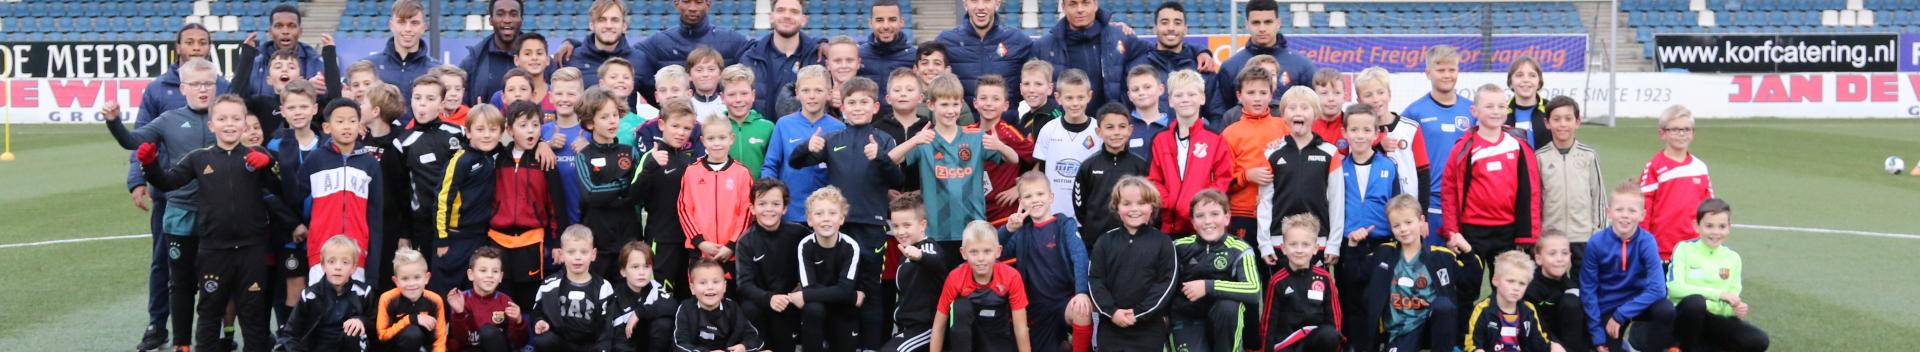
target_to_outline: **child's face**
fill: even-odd
[[[835,82],[844,82],[855,76],[860,66],[857,45],[840,44],[827,46],[825,54],[825,66]]]
[[[1375,115],[1369,114],[1359,114],[1355,115],[1347,116],[1347,124],[1344,128],[1344,136],[1348,141],[1348,146],[1359,146],[1363,149],[1367,146],[1372,146],[1376,139],[1378,134],[1377,119]]]
[[[1555,236],[1553,237],[1544,237],[1536,243],[1534,259],[1544,273],[1552,277],[1562,277],[1571,269],[1571,255],[1569,239],[1563,236]]]
[[[1136,109],[1143,110],[1150,108],[1157,108],[1163,89],[1157,77],[1149,76],[1128,76],[1126,86],[1130,102],[1134,105]]]
[[[1000,256],[1001,247],[996,243],[980,243],[986,241],[970,241],[963,244],[962,255],[974,275],[979,276],[991,275],[994,265]]]
[[[808,225],[813,229],[816,236],[823,240],[829,237],[837,236],[844,221],[844,210],[838,205],[823,200],[806,205]]]
[[[606,69],[607,73],[601,76],[599,81],[599,85],[613,91],[616,96],[625,97],[631,96],[633,89],[633,72],[631,67],[623,65],[612,65]]]
[[[571,240],[563,239],[561,249],[560,259],[565,267],[566,272],[570,274],[588,274],[589,266],[597,254],[591,241],[583,240]]]
[[[796,95],[801,104],[802,111],[808,114],[818,114],[824,111],[829,95],[828,88],[828,83],[825,79],[819,78],[808,78],[796,81],[795,86]]]
[[[887,102],[895,111],[915,111],[926,98],[923,94],[918,79],[902,77],[890,80],[888,85]]]
[[[632,288],[643,287],[650,284],[653,273],[653,268],[650,262],[643,253],[635,252],[629,252],[627,255],[629,259],[619,270],[627,285]]]
[[[1541,74],[1536,66],[1523,66],[1521,69],[1514,71],[1511,76],[1509,85],[1516,95],[1523,97],[1537,97],[1541,84]]]
[[[1153,215],[1156,205],[1146,201],[1144,195],[1144,191],[1138,187],[1122,187],[1117,190],[1118,200],[1117,212],[1124,226],[1130,229],[1136,229],[1147,225]]]
[[[401,291],[405,297],[412,299],[416,299],[420,297],[428,280],[430,273],[427,272],[427,265],[423,262],[419,262],[400,265],[395,268],[394,280],[396,285]]]
[[[470,268],[468,269],[467,274],[472,283],[473,287],[476,291],[487,292],[492,292],[496,291],[503,277],[501,258],[478,258],[473,260]]]
[[[1005,87],[989,86],[976,87],[974,102],[974,108],[978,112],[977,116],[984,120],[992,120],[997,121],[1000,117],[1007,109],[1008,105]]]
[[[499,146],[503,133],[503,127],[495,123],[474,123],[469,126],[466,131],[470,142],[474,148],[484,151],[490,151]]]
[[[665,80],[660,82],[655,91],[657,101],[654,103],[658,106],[664,106],[665,102],[677,100],[682,100],[689,99],[692,93],[688,85],[682,81]]]
[[[465,92],[465,78],[457,75],[445,75],[441,77],[441,82],[443,83],[444,95],[441,99],[436,99],[442,103],[442,110],[448,113],[455,113],[464,103],[463,101]],[[417,109],[414,111],[423,111]]]
[[[1455,88],[1459,72],[1459,62],[1455,59],[1441,62],[1430,64],[1425,69],[1425,76],[1430,82],[1432,91],[1437,92],[1450,92]]]
[[[545,42],[541,40],[527,40],[514,58],[515,65],[529,72],[533,72],[537,75],[545,72],[550,60],[547,51]]]
[[[424,122],[438,120],[442,106],[441,99],[445,96],[439,86],[424,85],[414,87],[410,103],[415,116],[415,120]]]
[[[345,285],[351,278],[351,274],[356,268],[358,260],[355,253],[351,251],[345,251],[338,250],[324,253],[321,264],[324,272],[325,278],[328,282],[334,285]]]
[[[841,112],[848,125],[865,125],[873,121],[873,117],[876,111],[879,107],[878,103],[869,93],[863,92],[856,92],[842,97]]]
[[[502,94],[502,101],[508,104],[520,101],[531,101],[533,92],[531,82],[523,77],[511,77],[506,80]]]
[[[1052,77],[1038,71],[1023,71],[1021,75],[1020,92],[1022,97],[1027,104],[1032,107],[1038,107],[1045,104],[1049,95],[1053,94]]]
[[[1062,109],[1065,116],[1078,117],[1087,117],[1086,109],[1091,100],[1090,87],[1083,85],[1064,84],[1060,86],[1056,98]]]
[[[1297,99],[1282,102],[1282,115],[1286,120],[1292,134],[1297,137],[1302,137],[1312,133],[1311,128],[1311,121],[1315,118],[1316,103],[1311,103]]]
[[[360,124],[360,114],[354,109],[343,108],[335,109],[327,118],[327,122],[324,126],[329,136],[337,143],[343,142],[350,143],[358,139],[360,134],[364,131],[364,126]]]
[[[714,157],[725,156],[729,153],[734,137],[733,131],[729,128],[703,128],[701,140],[704,146],[706,154]]]
[[[722,101],[726,107],[729,117],[739,120],[743,119],[750,114],[755,97],[755,93],[750,82],[742,81],[724,83],[723,91],[721,95]]]
[[[525,149],[532,149],[538,144],[540,135],[540,119],[537,117],[516,119],[510,129],[510,135],[516,148]]]
[[[586,127],[591,131],[594,137],[601,140],[610,141],[617,138],[620,115],[620,111],[615,102],[607,102],[598,109],[590,119],[591,121]]]
[[[942,74],[948,73],[950,69],[947,64],[947,56],[943,53],[934,52],[919,58],[914,66],[914,72],[919,75],[922,81],[927,82],[932,82]]]
[[[1630,234],[1634,232],[1643,217],[1644,198],[1639,195],[1616,194],[1611,196],[1608,206],[1608,218],[1617,234]]]
[[[664,142],[675,148],[684,148],[689,146],[694,120],[691,116],[671,116],[660,121],[660,128]]]
[[[242,144],[248,146],[261,146],[264,142],[264,134],[258,120],[257,116],[249,114],[245,119],[245,126],[242,133]]]
[[[1051,191],[1050,184],[1043,182],[1023,182],[1018,182],[1019,207],[1032,217],[1038,218],[1050,215],[1050,208],[1054,196]]]
[[[690,273],[691,284],[690,292],[695,295],[698,302],[703,306],[712,307],[719,305],[724,298],[726,287],[726,281],[724,275],[724,271],[717,267],[704,267]]]
[[[777,190],[770,190],[754,198],[751,209],[755,223],[765,228],[776,227],[781,223],[787,208],[787,203],[783,200],[784,192]]]
[[[888,222],[891,233],[899,243],[913,244],[924,238],[927,224],[926,220],[922,217],[918,211],[893,211]]]
[[[1383,84],[1375,84],[1357,85],[1358,101],[1376,108],[1383,116],[1391,104],[1391,91]]]
[[[300,63],[293,59],[278,58],[270,60],[268,70],[267,81],[271,88],[277,89],[282,88],[285,84],[294,80],[301,79],[300,74]]]
[[[1405,246],[1412,246],[1420,244],[1428,229],[1425,219],[1421,212],[1416,209],[1395,209],[1389,211],[1389,221],[1395,240]]]
[[[934,98],[930,109],[935,116],[937,123],[941,126],[956,126],[964,108],[963,99],[955,97],[948,98]]]
[[[1310,265],[1314,256],[1318,250],[1317,235],[1311,231],[1306,231],[1302,229],[1286,229],[1283,234],[1283,241],[1281,247],[1282,253],[1286,258],[1290,266],[1297,267],[1305,267]]]
[[[208,127],[215,133],[218,141],[223,144],[237,145],[241,142],[246,126],[245,120],[247,115],[245,105],[237,103],[217,103],[210,110]]]
[[[317,108],[313,98],[305,95],[299,95],[286,95],[281,97],[281,112],[287,123],[289,128],[296,129],[304,129],[309,127],[316,112]]]
[[[583,82],[577,81],[569,81],[555,80],[549,87],[549,97],[552,103],[555,105],[556,113],[560,115],[572,115],[574,110],[580,99]]]
[[[1497,298],[1503,303],[1511,304],[1520,301],[1532,279],[1531,273],[1527,273],[1509,269],[1510,270],[1496,270],[1493,286],[1495,286]]]
[[[1695,135],[1695,122],[1688,112],[1682,117],[1672,119],[1662,126],[1660,133],[1661,139],[1667,144],[1668,148],[1682,150],[1688,149]]]
[[[1330,119],[1339,115],[1341,106],[1345,99],[1345,90],[1337,83],[1330,85],[1316,85],[1315,90],[1320,99],[1320,106],[1321,114],[1320,118],[1325,119]]]
[[[1217,241],[1225,235],[1227,225],[1230,221],[1230,217],[1225,208],[1224,204],[1213,202],[1201,202],[1191,209],[1192,224],[1197,234],[1203,239],[1209,241]]]
[[[1269,104],[1272,98],[1272,88],[1266,85],[1254,84],[1249,85],[1241,85],[1238,90],[1237,94],[1243,113],[1248,114],[1260,114],[1268,112]]]
[[[1188,117],[1199,116],[1200,109],[1204,104],[1206,97],[1202,94],[1202,90],[1189,87],[1183,87],[1183,89],[1175,89],[1170,92],[1168,98],[1168,103],[1173,112],[1177,116]]]
[[[360,100],[365,94],[377,81],[377,76],[371,72],[356,72],[348,75],[346,93],[351,100]]]
[[[1730,234],[1730,213],[1726,212],[1719,212],[1706,214],[1698,218],[1696,224],[1696,231],[1703,242],[1709,246],[1717,248],[1723,245],[1727,240]]]
[[[689,77],[694,88],[702,92],[712,92],[717,89],[721,67],[716,62],[703,62],[689,67]]]
[[[1132,132],[1132,127],[1128,116],[1119,114],[1107,114],[1100,117],[1097,134],[1103,139],[1105,147],[1108,151],[1114,151],[1123,150],[1128,147],[1128,140]]]
[[[1508,111],[1508,106],[1504,93],[1494,92],[1482,92],[1477,94],[1470,110],[1477,120],[1477,124],[1481,129],[1498,130],[1504,127]]]
[[[1574,140],[1577,131],[1581,124],[1580,118],[1576,115],[1574,106],[1562,106],[1549,112],[1547,127],[1556,141],[1570,141]]]

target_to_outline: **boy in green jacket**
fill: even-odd
[[[1725,245],[1729,235],[1731,210],[1730,205],[1721,198],[1710,198],[1701,202],[1698,208],[1695,224],[1699,237],[1676,245],[1673,253],[1667,291],[1669,297],[1676,305],[1675,337],[1682,350],[1766,351],[1770,340],[1765,332],[1745,321],[1749,314],[1749,306],[1740,296],[1743,287],[1741,282],[1742,268],[1740,255]]]

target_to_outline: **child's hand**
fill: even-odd
[[[1565,352],[1564,347],[1560,344],[1556,342],[1552,342],[1550,345],[1550,352]]]
[[[364,332],[364,324],[358,319],[349,319],[342,323],[342,330],[346,336],[361,336]]]
[[[727,351],[730,352],[746,352],[747,348],[741,344],[735,344],[737,345],[730,346]]]
[[[121,109],[120,103],[116,100],[109,100],[102,108],[101,113],[107,122],[116,122],[120,119]]]
[[[1451,249],[1458,253],[1468,253],[1472,251],[1472,245],[1465,240],[1463,235],[1457,232],[1454,232],[1448,242],[1447,246]]]
[[[1620,338],[1620,331],[1621,325],[1616,321],[1609,317],[1605,326],[1605,332],[1609,338],[1614,339]]]
[[[557,161],[557,157],[552,149],[545,149],[535,148],[535,159],[543,171],[544,170],[553,170]]]
[[[796,292],[789,293],[788,296],[790,303],[794,308],[798,308],[803,309],[806,303],[803,291],[794,291]]]
[[[786,294],[775,294],[769,300],[769,307],[776,312],[782,312],[791,304],[790,299]]]
[[[898,243],[897,247],[902,256],[908,260],[917,261],[922,257],[923,251],[911,244],[905,243]]]
[[[915,145],[926,144],[933,142],[936,134],[933,130],[932,124],[928,124],[928,125],[909,139],[910,143]]]
[[[1259,185],[1266,185],[1272,183],[1274,179],[1271,168],[1263,168],[1265,167],[1248,170],[1247,173],[1247,178],[1251,181]]]
[[[249,47],[258,47],[257,42],[257,32],[250,32],[246,38],[244,39],[242,44]]]
[[[818,127],[816,129],[809,139],[807,147],[809,151],[817,153],[824,149],[825,145],[825,140],[821,136],[822,129]]]
[[[630,312],[626,316],[627,323],[624,329],[626,338],[631,338],[634,330],[635,326],[639,324],[639,321],[634,312]]]
[[[461,314],[465,312],[464,297],[459,293],[459,289],[455,288],[447,292],[445,301],[453,313],[457,314]]]
[[[1182,284],[1181,291],[1189,301],[1197,301],[1206,296],[1206,282],[1203,280],[1190,280]]]
[[[1741,303],[1734,304],[1733,307],[1737,317],[1743,320],[1748,319],[1749,309],[1749,305],[1744,302],[1739,302]]]
[[[1323,254],[1323,261],[1325,265],[1330,266],[1336,265],[1338,263],[1340,256],[1336,254],[1328,253]]]
[[[543,320],[535,323],[534,328],[534,334],[541,334],[545,333],[550,330],[550,326],[547,322]]]
[[[436,320],[433,316],[427,313],[417,313],[416,316],[416,321],[425,329],[430,331],[434,328]]]
[[[1004,226],[1005,226],[1008,231],[1019,231],[1024,225],[1024,223],[1029,217],[1025,209],[1020,209],[1009,216]]]
[[[997,151],[1002,150],[1009,149],[997,136],[991,135],[984,135],[982,144],[985,149]]]
[[[1743,302],[1741,298],[1738,295],[1731,292],[1725,292],[1720,295],[1719,299],[1731,305],[1736,306],[1741,305]]]
[[[506,308],[504,312],[506,316],[514,322],[519,322],[522,320],[521,309],[517,304],[509,300],[507,310]]]
[[[864,148],[865,157],[869,160],[875,160],[879,154],[879,151],[875,137],[870,134],[868,140],[868,142]]]
[[[1395,138],[1389,137],[1383,137],[1378,143],[1382,148],[1386,152],[1390,153],[1399,150],[1399,140]]]
[[[335,46],[335,41],[331,34],[322,34],[320,42],[322,47]]]
[[[410,239],[402,238],[397,240],[398,248],[413,248]],[[555,257],[558,257],[558,249],[555,249],[556,253]]]
[[[1113,319],[1115,324],[1123,328],[1133,326],[1136,322],[1136,318],[1134,315],[1133,310],[1129,309],[1122,309],[1113,314]]]
[[[292,233],[292,242],[298,243],[305,242],[306,237],[308,234],[308,229],[305,224],[301,224],[294,229]]]
[[[441,246],[442,247],[437,247],[436,252],[436,257],[443,257],[448,253],[450,249],[449,247]]]
[[[998,205],[1003,206],[1013,206],[1017,205],[1018,197],[1019,199],[1017,188],[1011,187],[1003,190],[995,195],[995,200]]]
[[[1356,246],[1369,235],[1374,228],[1374,226],[1367,226],[1367,227],[1354,230],[1347,235],[1347,241],[1348,246]]]
[[[561,133],[555,133],[552,139],[548,141],[549,148],[557,150],[566,146],[567,146],[566,141],[567,138],[565,134]]]
[[[863,305],[864,300],[865,296],[865,292],[856,291],[856,307]]]
[[[1597,352],[1609,352],[1610,350],[1608,347],[1604,346],[1595,346]]]
[[[1278,264],[1279,258],[1277,254],[1267,254],[1263,255],[1263,259],[1266,263],[1266,264],[1270,266]]]
[[[668,165],[669,157],[669,153],[664,150],[654,150],[651,155],[657,165],[662,166]]]
[[[1094,312],[1089,294],[1077,294],[1069,300],[1066,311],[1067,319],[1070,323],[1076,320],[1089,323]]]
[[[571,147],[577,153],[583,150],[589,145],[587,138],[583,138],[580,140],[574,141]]]

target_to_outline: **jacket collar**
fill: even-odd
[[[395,44],[396,38],[389,38],[384,49],[384,53],[393,63],[402,64],[418,63],[426,61],[431,55],[426,53],[427,43],[422,39],[416,50],[412,55],[402,56],[397,50]]]
[[[617,57],[624,57],[628,55],[632,49],[624,33],[617,39],[613,50],[605,51],[598,49],[596,39],[592,33],[588,33],[581,41],[586,52],[598,55],[604,58]]]
[[[901,52],[915,48],[909,31],[902,31],[892,42],[884,42],[877,39],[873,34],[869,34],[867,44],[864,49],[870,50],[872,54],[887,55]]]
[[[1109,14],[1104,10],[1097,10],[1093,22],[1088,27],[1076,29],[1072,28],[1068,21],[1063,15],[1049,31],[1056,40],[1064,44],[1079,43],[1090,41],[1098,42],[1109,27]]]
[[[714,30],[711,24],[712,18],[703,18],[700,23],[689,26],[684,23],[678,25],[670,32],[677,33],[684,38],[691,39],[695,39],[703,37]]]

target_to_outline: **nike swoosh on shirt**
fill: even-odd
[[[832,149],[833,152],[838,152],[842,150],[846,149],[846,146],[838,146]]]

